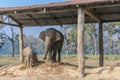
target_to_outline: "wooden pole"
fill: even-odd
[[[78,37],[77,35],[78,39],[77,37],[78,43],[77,51],[78,59],[78,70],[80,74],[79,73],[79,77],[82,77],[80,78],[84,77],[85,73],[85,65],[84,52],[84,19],[85,15],[83,9],[82,8],[78,8]]]
[[[99,66],[102,67],[103,67],[104,63],[104,55],[103,42],[103,28],[102,23],[103,22],[99,23]]]
[[[21,64],[23,61],[23,28],[24,27],[20,26],[19,31],[19,47],[20,59]]]

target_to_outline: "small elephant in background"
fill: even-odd
[[[60,62],[61,62],[61,50],[63,45],[64,39],[64,38],[63,34],[59,31],[53,28],[50,28],[45,31],[42,31],[39,36],[39,38],[43,40],[44,42],[45,40],[45,54],[43,59],[45,60],[48,54],[48,60],[53,62],[57,62],[56,61],[56,55],[58,55],[58,60],[57,61]]]
[[[23,53],[24,61],[27,67],[30,67],[35,66],[36,63],[37,65],[38,61],[37,54],[33,52],[32,48],[29,46],[28,46],[23,49]]]

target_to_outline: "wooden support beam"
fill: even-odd
[[[39,25],[40,25],[38,21],[33,18],[32,15],[29,14],[25,14],[27,15],[36,23]]]
[[[23,25],[15,19],[15,18],[10,15],[7,16],[12,19],[14,21],[19,25]]]
[[[70,13],[69,13],[71,16],[74,22],[77,22],[77,20],[75,16]]]
[[[102,67],[103,67],[104,63],[104,55],[103,42],[103,28],[102,23],[103,22],[99,23],[99,66]]]
[[[84,12],[88,15],[95,20],[100,23],[101,21],[93,12],[88,9],[84,9]]]
[[[84,77],[85,73],[85,64],[84,51],[84,18],[85,20],[84,16],[85,18],[84,12],[82,8],[78,8],[78,36],[76,37],[78,37],[77,41],[78,41],[77,51],[78,59],[78,70],[80,74],[79,73],[79,77]]]
[[[23,63],[23,28],[24,27],[20,26],[19,31],[19,50],[20,58],[20,62]]]
[[[55,21],[57,25],[62,25],[61,21],[57,19],[55,15],[51,13],[48,14],[53,18],[51,19],[55,19],[53,20]]]
[[[11,26],[15,26],[19,27],[20,25],[10,23],[2,22],[4,21],[1,22],[0,20],[0,24],[11,25]]]
[[[49,13],[53,13],[51,14],[55,13],[59,13],[66,12],[76,11],[78,9],[76,8],[73,9],[69,8],[71,9],[67,9],[55,10],[46,10],[48,11],[44,10],[39,10],[35,12],[33,11],[35,10],[27,11],[22,11],[15,13],[13,12],[15,11],[8,12],[10,13],[6,13],[2,14],[1,12],[1,15],[18,15],[31,14],[40,14],[47,13],[45,14]]]
[[[106,5],[100,5],[102,4],[98,5],[94,5],[93,7],[93,5],[89,6],[87,6],[88,9],[97,8],[104,8],[111,7],[115,7],[120,6],[119,1],[118,3],[114,3]]]

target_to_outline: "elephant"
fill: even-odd
[[[24,48],[23,51],[23,56],[25,64],[27,67],[31,67],[35,65],[35,63],[36,65],[38,61],[37,56],[37,54],[33,52],[32,48],[29,46],[28,46]]]
[[[57,52],[58,54],[58,60],[57,61],[60,62],[61,62],[61,50],[63,45],[64,39],[64,38],[63,34],[59,31],[53,28],[50,28],[45,31],[42,31],[39,36],[39,38],[43,40],[44,42],[45,40],[45,54],[43,59],[45,60],[48,54],[48,60],[54,62],[56,62],[56,58]]]

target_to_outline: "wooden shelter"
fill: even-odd
[[[84,37],[84,23],[99,23],[99,50],[100,56],[99,61],[99,66],[103,66],[103,51],[104,53],[103,46],[103,33],[102,24],[105,22],[111,22],[120,21],[120,0],[72,0],[74,1],[61,2],[57,3],[53,3],[40,5],[26,6],[18,7],[14,7],[0,8],[0,12],[1,18],[0,23],[3,24],[9,25],[16,26],[20,28],[19,30],[20,56],[20,61],[22,62],[23,41],[23,27],[27,27],[42,26],[61,25],[68,24],[78,24],[78,47],[77,51],[78,57],[78,64],[79,68],[78,70],[80,74],[81,77],[83,77],[85,73],[84,69],[85,65],[84,54],[84,43],[83,45]],[[7,18],[10,19],[15,22],[9,22],[5,19],[3,18]]]

